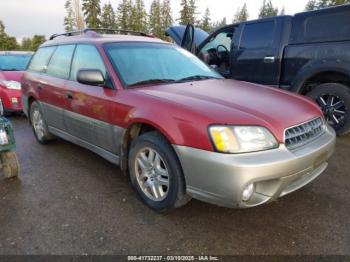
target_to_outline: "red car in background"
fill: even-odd
[[[33,54],[32,52],[8,51],[0,52],[0,98],[3,104],[5,113],[14,113],[22,111],[21,98],[21,85],[20,81],[22,77],[23,73],[27,66]]]

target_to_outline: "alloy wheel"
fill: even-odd
[[[42,116],[39,110],[37,108],[33,113],[32,122],[35,132],[39,140],[43,139],[44,135],[44,121]]]

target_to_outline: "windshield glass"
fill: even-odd
[[[212,78],[222,78],[221,76],[196,57],[183,49],[168,44],[156,43],[112,43],[105,46],[106,51],[114,67],[124,84],[128,86],[137,84],[138,83],[146,83],[147,81],[155,83],[158,81],[160,83],[164,80],[163,82],[190,81],[197,81]]]
[[[31,57],[31,55],[0,55],[0,70],[7,71],[24,71],[27,67],[28,64]]]

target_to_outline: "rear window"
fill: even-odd
[[[350,39],[350,14],[347,10],[347,12],[342,12],[330,14],[319,15],[307,18],[304,24],[304,36],[307,41],[318,41],[337,40]]]
[[[263,22],[247,24],[244,27],[242,36],[240,44],[240,48],[243,49],[247,49],[264,48],[269,46],[273,43],[275,26],[275,22],[273,21],[265,21],[267,22]]]
[[[53,55],[48,66],[46,73],[52,76],[54,76],[60,78],[67,79],[69,78],[70,68],[71,62],[75,47],[75,45],[61,45],[63,46],[58,46]]]
[[[47,68],[47,65],[52,54],[56,47],[52,46],[53,47],[45,47],[39,48],[37,52],[35,54],[29,66],[29,70],[40,72],[45,72]]]
[[[0,70],[9,71],[23,71],[26,69],[31,57],[31,55],[0,55]]]

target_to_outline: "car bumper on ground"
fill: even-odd
[[[327,167],[327,162],[334,150],[336,137],[333,128],[327,127],[324,133],[316,139],[306,145],[293,150],[288,150],[282,143],[278,149],[246,154],[224,154],[206,151],[183,146],[174,145],[174,148],[178,155],[183,168],[186,181],[186,185],[188,194],[197,199],[221,206],[236,208],[245,208],[252,207],[267,203],[292,192],[304,186],[319,176]],[[251,196],[248,200],[244,201],[242,195],[244,190],[250,183],[254,185],[254,190]]]
[[[21,112],[22,110],[21,91],[22,90],[13,90],[0,88],[0,97],[2,101],[5,113],[12,113]]]

